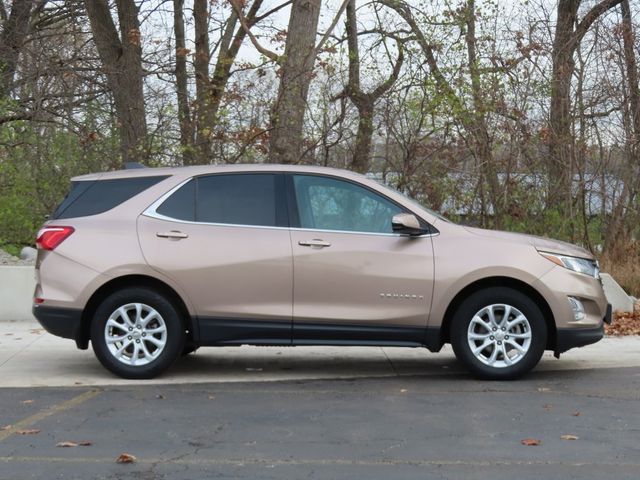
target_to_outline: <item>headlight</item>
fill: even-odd
[[[544,257],[556,264],[576,272],[588,275],[597,279],[599,279],[599,269],[597,261],[583,258],[568,256],[546,252],[538,252]]]

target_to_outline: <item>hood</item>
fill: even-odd
[[[590,259],[594,259],[594,256],[587,250],[581,247],[565,242],[532,235],[517,233],[482,229],[464,226],[464,229],[468,232],[475,235],[503,240],[510,242],[533,245],[537,250]]]

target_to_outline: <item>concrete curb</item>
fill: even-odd
[[[17,320],[22,321],[34,319],[31,312],[32,304],[32,298],[35,287],[35,271],[33,266],[0,266],[0,321],[4,321]]]

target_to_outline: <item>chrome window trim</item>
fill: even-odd
[[[170,217],[157,213],[157,210],[163,202],[179,189],[190,181],[197,177],[193,176],[181,182],[172,188],[160,197],[144,210],[141,215],[160,220],[183,224],[194,225],[200,225],[224,227],[233,227],[259,229],[279,230],[319,232],[345,234],[352,234],[376,236],[408,237],[410,236],[397,233],[383,233],[340,230],[330,230],[307,228],[289,227],[269,226],[238,224],[203,222],[184,220]],[[426,233],[422,235],[418,235],[410,238],[414,238],[433,237],[439,235],[439,232],[435,233]]]

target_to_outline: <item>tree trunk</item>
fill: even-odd
[[[303,141],[303,126],[309,87],[312,77],[316,54],[315,41],[321,4],[321,0],[297,0],[292,3],[288,32],[282,64],[281,77],[278,94],[273,110],[270,140],[270,149],[269,162],[274,163],[294,164],[300,161]]]
[[[548,172],[549,176],[547,206],[558,205],[567,213],[571,200],[571,185],[574,148],[574,139],[571,131],[573,121],[571,113],[571,81],[575,66],[574,55],[582,40],[592,24],[596,20],[610,9],[622,2],[622,0],[603,0],[591,8],[582,20],[578,21],[578,11],[582,0],[559,0],[557,10],[557,20],[552,53],[552,70],[549,124],[550,128],[549,161]]]
[[[178,116],[180,132],[180,144],[182,159],[184,165],[189,165],[194,163],[193,139],[193,128],[189,104],[187,64],[186,59],[188,52],[186,48],[184,22],[184,0],[174,0],[174,30],[176,41],[175,49],[176,63],[175,73],[176,77],[176,89],[178,108]]]
[[[238,17],[234,9],[227,20],[218,51],[218,55],[209,87],[209,99],[211,114],[216,125],[218,124],[218,113],[222,98],[231,74],[231,69],[234,63],[240,48],[246,36],[246,32],[243,28],[239,28],[234,34],[238,21]],[[264,0],[254,0],[246,16],[246,21],[249,29],[255,24],[257,14]]]
[[[483,91],[477,53],[476,25],[475,23],[476,13],[474,0],[468,0],[466,8],[466,28],[465,41],[467,48],[468,63],[472,94],[473,104],[471,132],[474,140],[474,155],[481,169],[485,171],[485,176],[489,189],[489,194],[493,209],[494,228],[501,228],[505,209],[505,195],[501,195],[502,190],[507,187],[501,187],[498,175],[498,171],[493,153],[493,143],[487,126],[486,115],[487,108],[484,99],[486,92]]]
[[[209,15],[208,0],[194,0],[194,6],[193,13],[195,25],[195,57],[194,62],[196,93],[196,145],[199,163],[211,163],[211,147],[213,132],[214,116],[211,110],[210,96],[209,75],[210,50],[208,30],[209,24]]]
[[[346,7],[346,29],[348,46],[349,74],[349,80],[344,94],[353,102],[357,109],[359,118],[354,152],[351,164],[351,169],[360,173],[367,173],[370,166],[372,143],[374,129],[373,122],[375,105],[381,96],[389,90],[398,78],[403,62],[403,45],[398,42],[399,54],[392,72],[386,81],[369,93],[365,93],[361,88],[359,47],[356,12],[356,0],[350,0]]]
[[[141,41],[137,8],[134,0],[117,0],[116,4],[120,29],[120,36],[116,28],[106,0],[85,0],[85,7],[89,18],[94,40],[107,80],[108,85],[113,95],[120,135],[122,162],[145,162],[147,157],[146,147],[147,131],[143,85],[143,72],[141,58]]]
[[[565,205],[570,200],[571,192],[570,183],[573,148],[574,143],[571,131],[572,120],[571,115],[571,80],[575,67],[574,54],[577,47],[572,40],[577,17],[577,13],[581,0],[560,0],[558,4],[556,30],[553,44],[552,57],[553,64],[552,71],[550,107],[550,129],[549,164],[548,168],[549,182],[547,205]]]
[[[621,3],[622,17],[622,30],[627,92],[628,104],[625,114],[625,124],[627,133],[626,164],[624,168],[624,184],[613,210],[606,232],[605,244],[607,249],[607,253],[611,258],[619,259],[623,253],[621,248],[624,244],[624,240],[627,236],[627,231],[624,224],[625,216],[631,201],[637,194],[637,174],[640,157],[640,88],[634,42],[635,38],[629,0],[625,0]]]
[[[11,10],[8,17],[4,22],[3,28],[0,34],[0,99],[7,97],[11,92],[20,51],[28,32],[33,0],[13,0]]]

